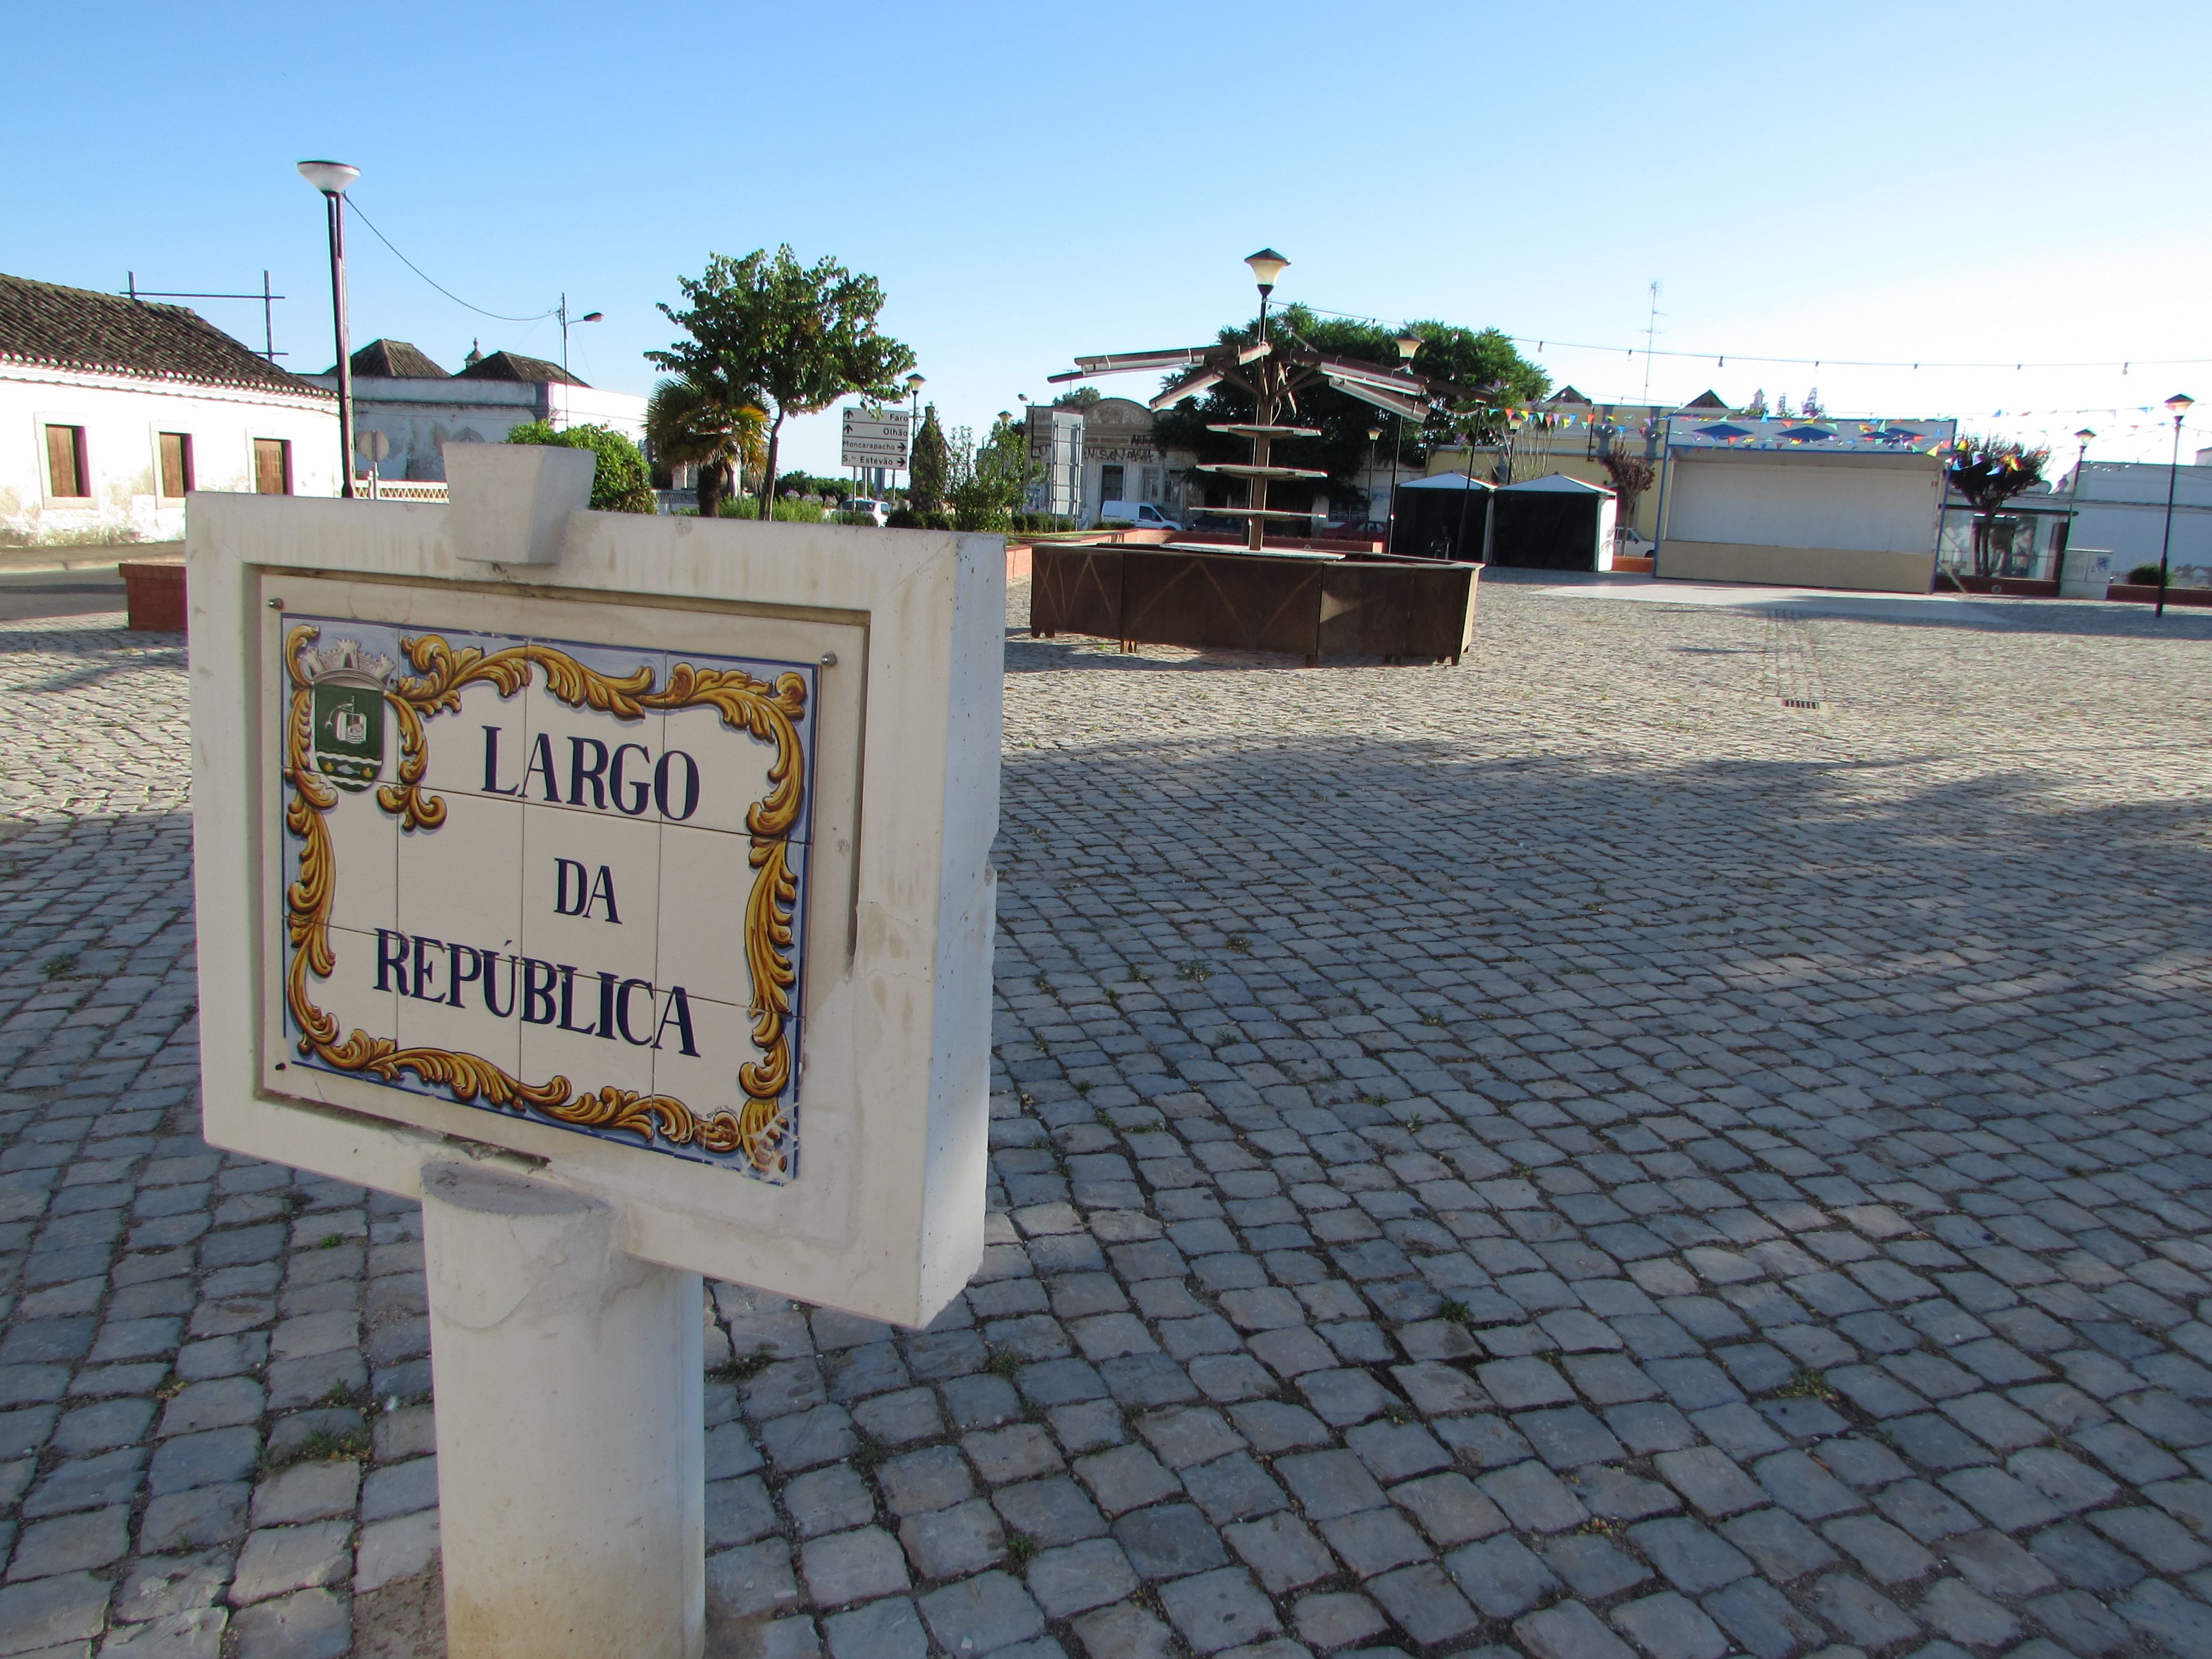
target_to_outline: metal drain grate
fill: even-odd
[[[1820,706],[1818,701],[1814,699],[1791,697],[1785,697],[1780,700],[1784,707],[1801,708],[1817,708]]]

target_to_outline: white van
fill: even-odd
[[[1143,529],[1165,529],[1180,532],[1185,527],[1180,520],[1169,515],[1154,503],[1122,501],[1109,501],[1102,506],[1099,515],[1101,522],[1111,521],[1124,522]]]
[[[848,514],[867,515],[878,527],[883,527],[888,522],[889,505],[882,501],[866,498],[854,497],[847,499],[838,511]]]

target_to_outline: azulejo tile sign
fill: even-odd
[[[455,1659],[681,1659],[700,1653],[706,1617],[702,1274],[914,1328],[927,1325],[963,1286],[983,1256],[1005,586],[1000,540],[942,532],[674,520],[587,511],[591,453],[545,446],[450,446],[450,507],[203,495],[193,498],[188,555],[203,1126],[209,1143],[420,1200],[434,1387],[447,1643]]]
[[[555,447],[453,445],[451,506],[206,496],[194,501],[189,571],[204,1133],[212,1143],[412,1198],[428,1198],[431,1170],[486,1162],[608,1212],[626,1257],[903,1324],[926,1324],[963,1286],[982,1252],[1004,604],[1003,545],[956,533],[693,520],[586,511],[590,456]]]
[[[799,1048],[819,665],[287,613],[274,720],[280,728],[283,1022],[295,1064],[785,1182],[799,1170]]]

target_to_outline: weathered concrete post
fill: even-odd
[[[552,1183],[478,1165],[441,1162],[423,1171],[424,1236],[432,1327],[448,1654],[460,1659],[700,1659],[704,1629],[701,1276],[638,1261],[620,1253],[617,1212],[610,1206]]]
[[[701,1659],[706,1637],[702,1273],[910,1328],[926,1325],[963,1287],[983,1254],[1005,555],[998,538],[588,512],[592,456],[551,447],[451,445],[451,506],[198,495],[189,551],[204,1111],[207,1140],[422,1202],[449,1653],[456,1659]]]

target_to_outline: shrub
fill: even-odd
[[[834,521],[841,525],[876,527],[876,520],[872,514],[859,512],[839,512],[834,515]]]
[[[1134,521],[1123,519],[1105,519],[1101,520],[1099,527],[1105,530],[1127,530],[1136,528]]]
[[[777,522],[823,523],[827,516],[825,509],[818,502],[805,500],[777,500],[773,507],[773,520]]]
[[[656,513],[658,505],[650,483],[649,471],[641,452],[630,440],[605,426],[585,424],[556,430],[548,422],[526,422],[511,429],[504,441],[512,444],[533,444],[591,450],[597,459],[588,507],[592,510],[646,514]]]
[[[2145,563],[2133,568],[2129,572],[2126,580],[2127,583],[2133,585],[2158,586],[2160,579],[2160,567],[2156,563]]]

